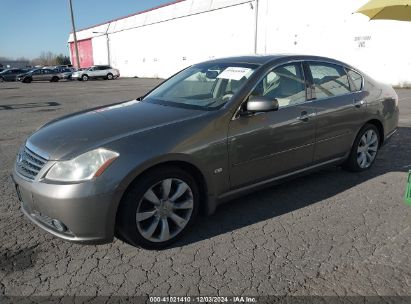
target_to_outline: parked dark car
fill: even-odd
[[[170,78],[144,96],[136,100],[104,106],[57,119],[46,124],[27,139],[18,153],[13,175],[23,213],[33,222],[47,231],[66,240],[83,243],[103,243],[112,241],[115,235],[130,244],[147,248],[163,248],[181,237],[200,212],[211,214],[221,202],[292,177],[331,165],[341,165],[347,170],[359,172],[369,169],[375,161],[378,151],[396,130],[399,118],[398,97],[392,87],[378,82],[348,64],[324,57],[279,55],[238,57],[215,60],[193,65]]]
[[[63,79],[71,80],[72,79],[72,75],[75,70],[73,68],[65,67],[58,67],[60,68],[55,68],[54,70],[62,75]]]
[[[33,81],[44,81],[57,82],[62,79],[64,79],[64,75],[58,71],[49,69],[43,69],[45,68],[41,69],[35,69],[31,70],[26,73],[18,75],[16,79],[25,83],[30,83]]]
[[[26,69],[7,69],[0,72],[0,82],[7,81],[15,81],[17,76],[20,74],[25,73],[29,70]]]

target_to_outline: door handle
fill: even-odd
[[[308,114],[306,111],[302,111],[304,112],[301,112],[301,114],[297,119],[304,122],[307,122],[311,117],[315,117],[316,115],[316,113],[312,113]]]
[[[354,100],[354,101],[353,103],[355,107],[360,108],[363,104],[364,106],[365,101],[364,103],[364,100]]]

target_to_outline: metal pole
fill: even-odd
[[[255,0],[255,36],[254,49],[254,53],[257,54],[258,36],[258,9],[259,4],[258,0]]]
[[[73,33],[75,49],[75,53],[76,57],[77,68],[80,68],[80,64],[78,48],[76,32],[74,18],[72,3],[72,0],[69,0],[69,4],[71,16],[72,29]]]
[[[107,41],[107,53],[108,61],[108,65],[111,66],[110,53],[110,48],[109,33],[108,34],[111,23],[110,25],[110,22],[107,28],[105,33]]]
[[[108,33],[106,33],[107,45],[107,49],[108,63],[109,67],[111,65],[110,62],[110,53],[109,38]]]

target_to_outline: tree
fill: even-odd
[[[71,64],[70,58],[69,57],[62,54],[58,54],[60,55],[56,56],[56,64],[59,65],[67,65]]]
[[[50,66],[59,65],[67,65],[71,63],[69,57],[62,54],[57,55],[49,51],[47,52],[43,51],[38,58],[33,59],[31,62],[32,65]]]

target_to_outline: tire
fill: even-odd
[[[122,240],[134,246],[141,247],[148,249],[163,249],[181,238],[195,220],[198,214],[200,198],[198,187],[193,177],[185,171],[177,167],[160,167],[152,170],[143,175],[130,185],[120,204],[117,214],[116,223],[116,234]],[[164,189],[170,189],[165,191],[169,193],[164,196]]]
[[[26,78],[24,78],[22,82],[25,83],[31,83],[32,82],[32,78],[28,77]]]
[[[343,164],[343,168],[349,171],[355,172],[359,172],[367,170],[371,168],[377,156],[381,141],[379,131],[375,125],[371,124],[366,124],[358,133],[353,145],[349,156],[345,163]]]
[[[0,82],[4,82],[5,81],[3,77],[0,77]]]
[[[106,75],[107,80],[113,80],[114,79],[113,74],[109,73],[108,75],[107,73],[107,77]]]
[[[82,75],[81,80],[84,81],[88,81],[89,80],[89,76],[87,75]]]
[[[58,82],[59,80],[60,79],[56,76],[53,76],[51,80],[51,82]]]

